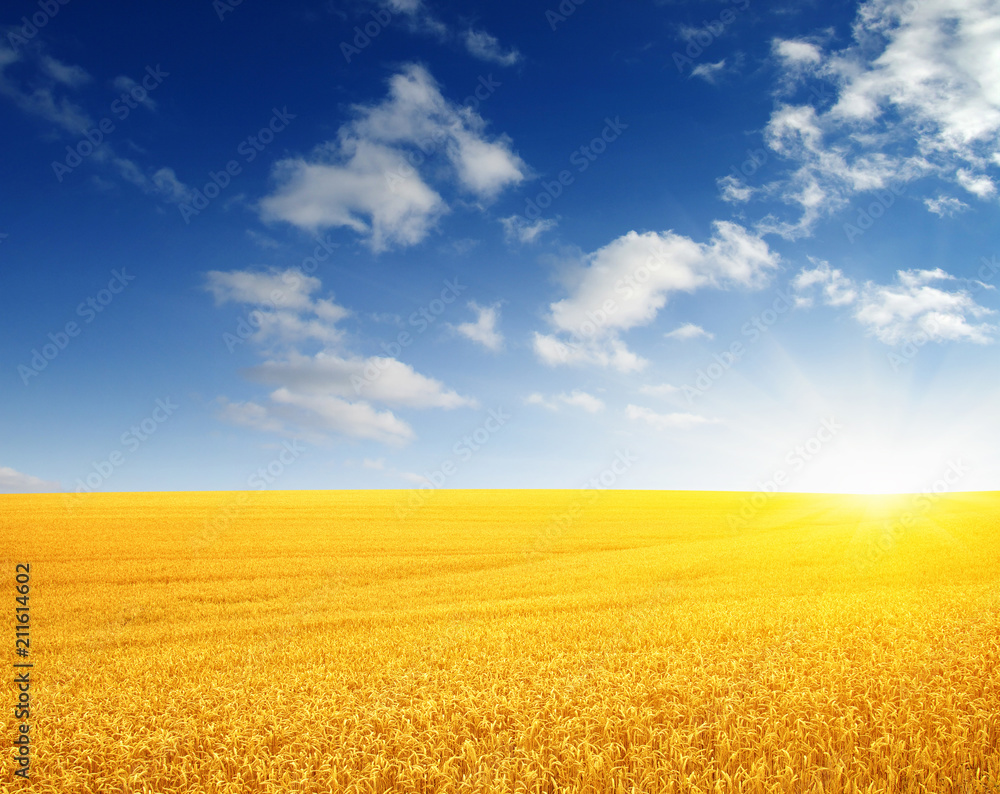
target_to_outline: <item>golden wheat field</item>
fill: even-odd
[[[436,491],[415,507],[407,492],[324,492],[26,495],[0,497],[3,582],[13,615],[15,563],[31,563],[32,783],[13,778],[13,710],[3,703],[0,790],[72,793],[375,792],[986,792],[1000,787],[1000,493],[973,493],[934,498],[782,495],[748,501],[749,494],[621,491]]]

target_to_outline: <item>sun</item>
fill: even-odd
[[[962,460],[950,455],[944,444],[934,444],[927,441],[892,439],[872,434],[865,438],[847,437],[821,451],[808,462],[796,484],[797,490],[832,493],[859,494],[903,494],[932,492],[937,493],[963,489],[962,482],[968,473],[968,467]]]

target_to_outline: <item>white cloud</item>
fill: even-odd
[[[385,470],[385,459],[383,458],[374,459],[364,458],[362,464],[363,468],[377,470]]]
[[[669,384],[660,384],[656,385],[644,385],[639,388],[639,393],[649,396],[658,397],[665,397],[682,392],[679,387]]]
[[[634,421],[643,421],[656,430],[679,429],[686,429],[705,424],[717,423],[718,420],[707,418],[698,414],[682,413],[661,414],[644,407],[629,404],[625,411],[627,418]]]
[[[692,323],[686,323],[674,330],[665,334],[667,338],[682,340],[688,340],[700,337],[704,337],[708,339],[714,338],[714,334],[708,332],[702,327]]]
[[[260,201],[260,207],[265,220],[283,220],[297,226],[314,231],[335,226],[344,226],[366,236],[372,249],[377,252],[396,246],[410,246],[422,241],[447,209],[444,200],[411,169],[402,153],[388,147],[368,142],[353,141],[343,149],[343,164],[323,164],[299,158],[283,160],[276,164],[272,175],[279,186],[275,192]],[[396,174],[408,174],[391,184],[387,179]]]
[[[46,493],[61,492],[62,488],[59,482],[46,481],[37,477],[19,472],[12,468],[0,466],[0,493],[7,494],[32,493]]]
[[[763,241],[736,224],[718,220],[714,225],[715,232],[709,243],[703,244],[672,232],[630,232],[585,258],[573,295],[550,305],[553,324],[560,330],[587,336],[585,329],[595,316],[600,318],[599,331],[616,329],[624,330],[651,322],[673,292],[691,292],[704,287],[722,288],[733,285],[759,286],[767,274],[777,266],[778,258]],[[609,313],[605,304],[614,306]]]
[[[605,409],[605,404],[601,399],[580,390],[574,390],[570,393],[561,393],[548,399],[540,393],[533,393],[524,400],[528,404],[539,405],[553,411],[558,411],[564,405],[580,408],[588,413],[599,413]]]
[[[77,87],[90,78],[81,67],[66,65],[53,58],[28,51],[21,54],[0,43],[0,96],[8,97],[23,113],[40,118],[73,135],[82,135],[93,127],[93,121],[86,111],[65,96],[59,95],[61,89]],[[24,63],[35,72],[35,80],[28,86],[7,74],[7,66],[19,62]]]
[[[132,95],[133,89],[144,89],[136,81],[127,76],[122,75],[117,77],[113,81],[113,87],[120,92],[131,94],[133,99],[138,95],[142,95],[143,91],[139,91]],[[150,111],[155,111],[157,107],[156,103],[149,95],[149,91],[145,91],[145,97],[138,102]]]
[[[503,348],[504,338],[496,329],[500,314],[498,303],[484,308],[473,301],[468,303],[468,307],[477,313],[477,318],[475,322],[467,322],[454,326],[454,330],[463,336],[495,352],[499,351]]]
[[[750,187],[734,175],[730,174],[717,180],[717,184],[720,189],[722,199],[728,203],[745,203],[754,195],[755,189]]]
[[[219,418],[231,424],[248,427],[265,432],[285,432],[285,424],[277,418],[271,415],[267,407],[251,401],[239,402],[233,402],[224,397],[219,397],[217,401],[220,405]]]
[[[533,336],[533,349],[540,360],[549,366],[566,365],[592,365],[611,368],[625,373],[640,371],[647,365],[648,361],[630,351],[620,339],[612,338],[601,340],[585,340],[581,342],[561,339],[554,335],[535,332]]]
[[[423,240],[448,208],[443,198],[424,180],[433,174],[442,179],[440,166],[447,162],[451,171],[442,178],[482,201],[491,201],[505,188],[525,180],[528,166],[512,150],[510,140],[503,136],[490,139],[485,133],[485,121],[471,108],[457,106],[443,97],[437,84],[425,68],[411,63],[390,79],[389,96],[379,104],[355,107],[355,118],[341,127],[337,139],[320,146],[310,158],[291,158],[278,162],[273,171],[277,189],[259,202],[262,216],[268,220],[282,220],[311,231],[338,226],[347,227],[365,236],[374,251],[415,244]]]
[[[539,219],[531,223],[517,214],[499,219],[504,229],[504,235],[507,242],[518,242],[524,244],[530,244],[536,242],[542,233],[551,229],[557,225],[557,221],[550,219]]]
[[[48,75],[57,82],[73,88],[77,88],[90,82],[91,78],[85,69],[77,65],[68,65],[48,55],[41,57],[41,66]]]
[[[217,304],[232,302],[261,307],[252,316],[255,341],[261,341],[272,338],[289,343],[314,339],[326,344],[337,344],[343,337],[343,330],[336,328],[336,323],[350,315],[348,310],[329,299],[314,299],[311,294],[321,288],[320,280],[293,269],[282,271],[273,269],[269,271],[209,271],[206,275],[206,289],[212,293]]]
[[[948,291],[932,284],[943,281],[956,281],[955,277],[940,269],[896,271],[896,284],[880,284],[870,281],[860,286],[824,261],[814,260],[815,268],[801,270],[792,283],[798,307],[810,306],[813,301],[810,293],[817,287],[821,288],[824,304],[832,306],[853,306],[853,317],[884,344],[895,345],[922,336],[931,341],[965,341],[982,344],[991,343],[997,327],[984,322],[975,322],[995,312],[978,304],[966,290]]]
[[[558,398],[565,404],[578,407],[589,413],[597,413],[604,410],[605,406],[604,402],[598,398],[590,394],[577,390],[575,390],[569,394],[560,394]]]
[[[786,66],[818,65],[822,59],[822,52],[816,44],[803,40],[787,40],[775,39],[772,43],[773,50],[782,60]]]
[[[696,66],[692,69],[691,76],[700,78],[712,84],[716,83],[719,77],[725,69],[727,60],[723,59],[714,63],[703,63]]]
[[[271,385],[281,385],[302,394],[325,395],[373,401],[396,407],[452,409],[462,407],[475,407],[477,402],[444,387],[441,382],[418,373],[410,365],[389,357],[347,358],[323,350],[314,356],[293,354],[284,359],[270,360],[245,370],[247,377],[256,382]]]
[[[510,66],[519,62],[523,58],[516,48],[507,52],[503,51],[497,38],[486,32],[469,29],[463,34],[463,42],[469,53],[475,57],[485,61],[496,63],[503,66]]]
[[[946,216],[951,217],[958,213],[968,209],[968,205],[958,199],[951,197],[939,196],[936,198],[927,198],[923,201],[929,211],[942,217]]]
[[[997,326],[975,321],[995,313],[977,304],[970,294],[964,290],[948,291],[931,285],[935,282],[955,279],[941,269],[897,271],[897,284],[891,285],[866,284],[856,307],[855,318],[882,342],[892,345],[911,340],[921,334],[933,341],[967,341],[980,344],[991,343]]]
[[[824,304],[832,306],[844,306],[852,303],[858,298],[858,292],[852,280],[844,275],[841,270],[831,268],[828,262],[812,259],[815,268],[803,268],[791,282],[796,295],[796,305],[806,307],[812,304],[811,292],[817,287],[821,288]]]
[[[625,372],[641,369],[645,362],[627,349],[618,336],[620,332],[651,322],[674,292],[691,292],[703,288],[724,289],[733,286],[760,287],[778,263],[778,256],[758,237],[736,224],[718,220],[714,225],[714,235],[708,243],[699,243],[672,232],[630,232],[585,257],[571,277],[570,296],[550,305],[549,321],[557,333],[550,335],[534,334],[535,353],[547,364],[594,364],[613,367]]]
[[[226,422],[321,443],[330,433],[396,445],[404,444],[416,437],[411,427],[389,410],[380,410],[373,404],[412,409],[475,407],[479,403],[444,387],[441,382],[416,372],[412,367],[391,357],[349,355],[330,349],[329,345],[343,346],[344,334],[335,325],[350,313],[329,299],[316,299],[315,294],[323,287],[319,279],[291,269],[283,271],[212,271],[206,274],[206,287],[220,304],[230,302],[262,308],[249,313],[243,320],[248,328],[257,327],[256,333],[244,333],[242,337],[258,344],[276,337],[290,346],[280,354],[242,372],[250,380],[271,388],[267,402],[232,402],[221,396],[219,417]],[[313,355],[305,355],[296,350],[295,343],[316,339],[326,347]]]
[[[281,387],[270,395],[272,401],[280,407],[289,408],[301,424],[350,437],[377,441],[398,447],[414,439],[415,435],[411,427],[404,421],[395,416],[391,411],[379,411],[367,402],[350,402],[339,397],[323,394],[304,394]]]
[[[0,44],[0,95],[8,98],[23,112],[53,125],[62,132],[80,138],[96,126],[90,115],[65,95],[66,90],[78,88],[92,79],[82,67],[63,63],[35,48],[20,54]],[[192,191],[177,178],[171,168],[161,168],[149,176],[132,160],[118,156],[109,142],[105,140],[95,147],[87,159],[96,164],[103,164],[117,171],[120,177],[149,194],[164,200],[177,203],[189,200]],[[32,72],[30,79],[18,80],[6,74],[6,66],[19,62]]]
[[[974,195],[982,199],[991,198],[996,192],[996,187],[991,178],[985,175],[975,175],[967,169],[959,169],[956,174],[958,184]]]
[[[765,220],[760,229],[793,238],[809,233],[816,220],[843,208],[854,194],[900,186],[928,174],[957,184],[983,200],[997,194],[993,179],[988,173],[1000,148],[1000,49],[996,45],[1000,24],[1000,8],[995,0],[869,0],[859,5],[851,44],[836,51],[805,40],[773,42],[786,87],[808,78],[833,88],[831,105],[820,109],[806,105],[781,104],[773,114],[765,135],[769,148],[794,164],[790,175],[767,186],[768,193],[799,209],[800,217],[794,221]]]

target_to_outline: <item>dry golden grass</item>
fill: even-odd
[[[400,519],[408,495],[397,492],[110,494],[71,500],[59,495],[0,496],[0,556],[11,603],[14,562],[31,561],[35,684],[33,792],[523,792],[996,792],[1000,773],[1000,494],[965,494],[935,499],[786,495],[769,498],[744,527],[729,523],[746,494],[606,492],[593,499],[571,491],[440,491]],[[10,751],[0,760],[0,791],[17,791]],[[0,703],[0,733],[7,748],[13,733],[12,709]],[[904,513],[914,515],[893,534],[884,525]]]

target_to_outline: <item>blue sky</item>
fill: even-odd
[[[0,21],[0,270],[3,280],[0,439],[0,492],[377,488],[632,488],[875,492],[999,488],[996,361],[1000,126],[1000,4],[994,0],[765,4],[747,0],[452,4],[421,1],[149,3],[133,8],[47,0],[7,3]]]

